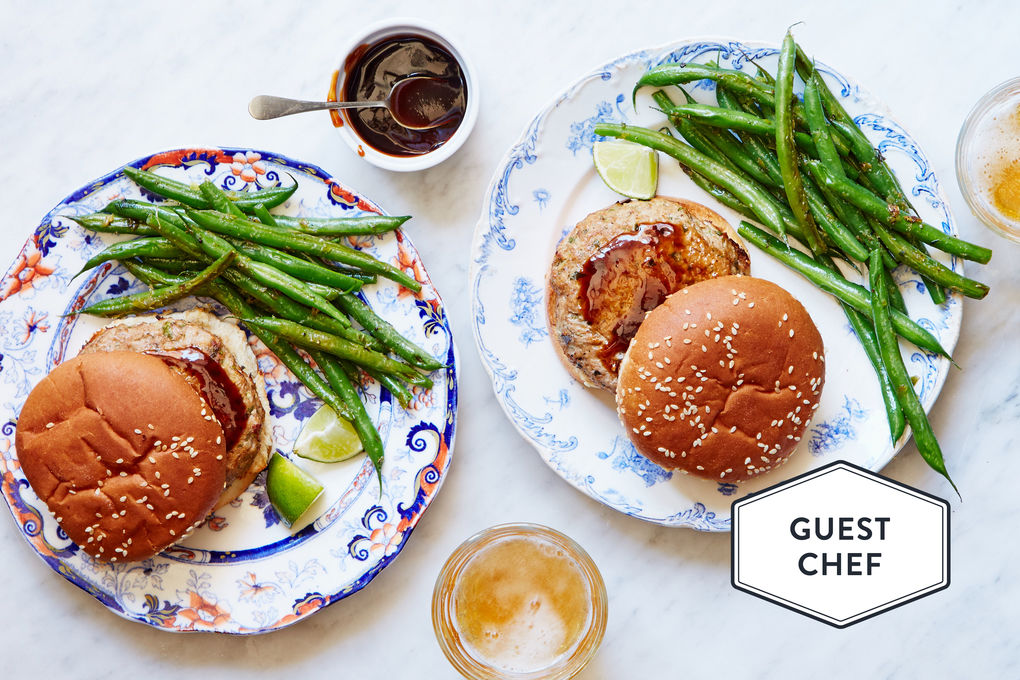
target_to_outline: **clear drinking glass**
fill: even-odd
[[[1014,78],[995,87],[980,99],[969,114],[960,132],[956,150],[956,171],[961,191],[972,212],[986,225],[1005,237],[1020,242],[1020,78]]]
[[[451,664],[465,677],[477,680],[563,680],[574,677],[593,658],[605,633],[607,617],[607,597],[604,582],[591,557],[572,539],[553,529],[536,524],[519,523],[494,526],[469,538],[451,554],[439,575],[434,590],[432,608],[433,625],[440,645]]]

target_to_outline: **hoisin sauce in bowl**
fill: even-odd
[[[373,164],[388,170],[408,171],[428,168],[446,159],[461,146],[472,129],[478,113],[477,86],[470,63],[454,45],[429,24],[416,19],[393,19],[371,26],[349,43],[339,67],[333,75],[328,98],[333,101],[385,101],[396,84],[415,76],[425,76],[430,78],[408,82],[393,93],[390,104],[403,121],[433,120],[441,113],[439,126],[427,129],[411,129],[400,125],[388,109],[382,107],[330,112],[333,123],[349,146],[361,157]]]
[[[372,45],[363,45],[349,56],[346,62],[343,95],[343,101],[373,101],[386,99],[395,85],[410,76],[435,76],[437,80],[420,80],[410,87],[397,89],[390,104],[403,120],[420,120],[423,124],[442,115],[440,126],[422,130],[407,128],[398,123],[388,109],[382,107],[348,110],[345,117],[363,140],[378,151],[395,156],[414,156],[432,152],[451,138],[462,122],[466,108],[467,90],[463,72],[455,58],[437,42],[423,36],[407,34],[386,37]]]

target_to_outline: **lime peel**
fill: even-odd
[[[288,527],[293,526],[324,491],[323,485],[311,475],[287,458],[278,453],[274,453],[268,465],[266,481],[266,490],[271,504],[281,519]]]
[[[337,416],[334,410],[326,405],[322,405],[307,421],[295,441],[294,452],[298,457],[325,463],[334,463],[349,459],[362,452],[363,447],[357,432],[350,422]]]
[[[593,143],[593,160],[596,171],[609,188],[620,194],[633,199],[648,200],[656,195],[658,176],[658,155],[654,150],[644,146],[623,140],[601,140]]]

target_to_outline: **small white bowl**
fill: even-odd
[[[377,167],[398,172],[416,171],[432,167],[447,159],[461,147],[471,132],[477,119],[479,106],[478,83],[471,63],[464,53],[430,23],[416,18],[392,18],[369,25],[353,37],[344,47],[331,94],[341,101],[345,77],[345,61],[359,46],[373,44],[388,37],[398,35],[419,35],[433,40],[450,52],[459,64],[464,75],[466,88],[466,107],[462,121],[452,136],[438,148],[425,154],[410,156],[394,156],[378,151],[362,139],[350,123],[349,117],[343,112],[344,124],[336,129],[352,151]]]
[[[1020,156],[1017,152],[1020,135],[1020,78],[1014,78],[995,87],[980,99],[969,114],[958,137],[956,152],[956,172],[961,191],[972,212],[986,225],[1006,238],[1020,242],[1020,221],[1005,214],[995,206],[990,196],[992,182],[988,170],[989,165],[1000,165],[1007,162],[1004,157],[992,159],[993,155],[1002,155],[1006,149],[1013,149],[1011,162],[1020,162]]]

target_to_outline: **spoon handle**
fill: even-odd
[[[254,119],[266,120],[309,111],[332,109],[364,108],[371,107],[385,107],[386,103],[382,101],[323,102],[297,100],[280,97],[264,95],[260,95],[253,98],[249,104],[249,113]]]

